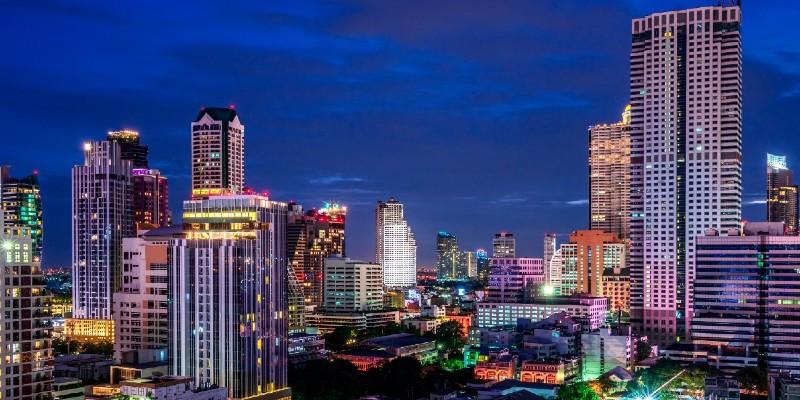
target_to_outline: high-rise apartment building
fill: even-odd
[[[472,251],[465,251],[461,253],[461,263],[466,273],[465,279],[477,278],[478,274],[478,264],[477,253]]]
[[[545,277],[545,282],[549,284],[550,280],[550,264],[553,257],[557,249],[557,241],[556,234],[550,233],[546,233],[544,236],[543,257],[543,261]]]
[[[137,131],[126,129],[115,131],[109,131],[107,134],[107,140],[111,142],[116,142],[120,147],[122,160],[130,160],[132,168],[141,169],[148,169],[148,146],[140,144],[140,135]]]
[[[437,232],[436,242],[437,256],[436,264],[438,280],[462,280],[467,279],[468,272],[461,252],[459,248],[456,236],[444,231]]]
[[[694,297],[695,305],[692,326],[692,341],[697,344],[738,348],[751,351],[773,372],[800,373],[800,321],[797,317],[800,313],[800,300],[798,293],[800,282],[800,237],[785,235],[782,222],[770,223],[749,223],[744,226],[743,235],[720,236],[716,230],[709,230],[706,236],[698,237],[697,250],[697,268]]]
[[[591,126],[589,130],[589,145],[590,229],[611,232],[622,238],[627,238],[629,233],[630,209],[629,211],[631,145],[630,128],[630,121],[631,105],[628,105],[622,115],[622,121],[611,124],[602,124]]]
[[[652,14],[632,21],[632,44],[630,61],[631,147],[631,315],[636,331],[648,335],[654,343],[665,344],[686,339],[690,326],[695,260],[695,238],[711,227],[723,232],[737,227],[741,220],[742,62],[740,27],[741,11],[738,6],[722,5]]]
[[[171,225],[171,214],[168,201],[168,182],[166,177],[162,175],[158,169],[138,169],[134,168],[131,172],[132,190],[132,201],[131,203],[133,220],[136,226],[143,229],[148,229],[154,227],[163,227]]]
[[[492,243],[493,248],[492,258],[516,258],[515,243],[515,238],[513,233],[505,232],[495,233]]]
[[[378,201],[375,212],[376,232],[376,263],[382,265],[384,272],[384,285],[390,288],[412,287],[416,285],[416,240],[404,216],[404,208],[402,203],[391,197],[386,202]]]
[[[122,238],[135,236],[131,207],[131,161],[121,159],[121,148],[116,142],[98,141],[84,143],[84,164],[72,167],[72,278],[73,318],[112,320],[112,293],[119,290],[121,282],[122,252]]]
[[[290,395],[287,385],[287,310],[285,286],[287,271],[285,237],[287,205],[258,195],[225,195],[185,201],[183,213],[184,237],[171,240],[169,292],[173,294],[169,303],[169,344],[170,374],[193,377],[195,385],[202,388],[217,385],[227,388],[229,398],[288,399]]]
[[[121,289],[113,294],[115,339],[114,344],[114,358],[117,363],[132,364],[155,362],[166,362],[169,333],[168,312],[169,295],[168,290],[168,274],[169,264],[168,255],[170,239],[182,232],[181,227],[177,226],[138,232],[137,237],[123,239],[122,243],[123,261]]]
[[[222,194],[238,194],[244,189],[244,126],[241,122],[234,108],[203,108],[191,123],[192,137],[192,197],[198,198]]]
[[[4,222],[7,227],[25,227],[29,228],[33,245],[32,253],[35,261],[41,262],[43,245],[43,235],[42,202],[37,172],[23,178],[11,178],[9,166],[0,166],[0,224]]]
[[[793,184],[792,173],[788,168],[785,156],[778,156],[767,153],[767,221],[772,222],[783,222],[787,234],[793,235],[798,233],[798,187]]]
[[[3,376],[0,380],[0,396],[4,399],[39,400],[50,399],[53,380],[50,302],[50,297],[46,291],[40,265],[33,257],[34,244],[31,239],[31,229],[27,227],[4,226],[0,222],[0,304],[0,372]]]
[[[491,266],[491,272],[489,276],[489,283],[487,288],[486,301],[504,303],[519,303],[537,295],[540,286],[544,285],[544,277],[543,260],[539,258],[493,258],[490,260]]]
[[[377,311],[383,309],[383,275],[380,264],[371,263],[334,256],[325,259],[325,282],[324,307],[326,312],[348,312]]]
[[[488,283],[488,278],[490,271],[490,259],[488,253],[485,249],[480,248],[475,251],[476,263],[476,267],[479,281],[484,283],[484,284]]]
[[[345,257],[345,224],[347,207],[334,203],[326,203],[321,209],[314,209],[304,212],[302,206],[296,203],[289,203],[288,208],[287,239],[287,255],[290,268],[293,272],[302,291],[305,305],[312,306],[319,306],[323,304],[324,262],[325,258],[336,255]]]
[[[603,277],[607,271],[624,268],[626,256],[626,245],[616,234],[593,230],[579,230],[570,235],[570,242],[567,246],[576,259],[576,292],[589,294],[603,297],[607,297],[604,292]],[[562,250],[562,261],[565,256],[564,250]]]

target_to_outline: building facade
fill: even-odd
[[[377,311],[383,309],[383,272],[380,265],[341,257],[330,257],[325,259],[324,278],[325,276],[324,307],[326,312],[348,312]]]
[[[131,171],[132,191],[132,215],[134,223],[138,229],[150,229],[153,227],[166,227],[172,224],[169,206],[169,201],[168,180],[156,169],[134,169]]]
[[[239,194],[244,188],[244,128],[235,109],[231,108],[202,108],[191,124],[192,145],[192,197],[197,198],[222,194]]]
[[[493,235],[492,248],[492,258],[516,258],[516,253],[515,238],[513,233],[505,232],[500,232]]]
[[[665,344],[686,339],[690,330],[688,318],[692,313],[692,291],[695,263],[695,238],[711,227],[725,232],[738,226],[741,220],[742,92],[741,11],[738,6],[725,5],[656,13],[632,21],[632,43],[630,61],[631,147],[631,312],[635,330],[648,335],[654,343]]]
[[[569,296],[537,297],[525,303],[510,303],[480,302],[476,304],[477,312],[477,328],[486,328],[516,326],[518,318],[525,318],[534,321],[540,321],[556,313],[564,312],[580,323],[585,331],[591,331],[600,328],[604,323],[608,304],[606,298],[583,295]]]
[[[285,287],[287,268],[285,249],[286,205],[258,195],[225,195],[185,201],[183,216],[184,237],[171,240],[169,293],[173,293],[169,303],[169,350],[170,370],[172,374],[192,377],[194,384],[201,388],[217,385],[227,388],[229,398],[288,398],[287,377],[288,318]]]
[[[72,278],[73,318],[112,320],[112,293],[118,291],[121,283],[122,250],[122,238],[135,236],[130,200],[132,191],[130,161],[121,159],[121,147],[116,142],[101,141],[84,143],[84,164],[72,167]]]
[[[785,372],[800,373],[800,321],[796,316],[800,314],[800,260],[800,237],[785,235],[783,223],[749,223],[744,226],[743,236],[720,236],[711,229],[706,236],[698,238],[697,259],[697,274],[695,284],[695,312],[692,323],[692,339],[695,344],[752,349],[772,372]]]
[[[27,400],[48,399],[53,383],[53,361],[50,319],[50,297],[46,291],[40,265],[33,257],[34,244],[31,238],[31,229],[26,227],[4,227],[0,223],[0,290],[0,328],[0,366],[3,377],[0,381],[0,392],[2,398]]]
[[[582,293],[607,297],[604,291],[603,277],[607,271],[611,272],[625,267],[626,251],[626,244],[618,238],[616,234],[593,230],[581,230],[573,232],[570,236],[570,242],[561,245],[561,280],[560,295],[570,295],[574,293]]]
[[[35,261],[42,262],[43,232],[42,201],[37,171],[24,178],[11,178],[9,166],[0,166],[0,221],[9,227],[25,227],[30,230],[33,246],[32,253]]]
[[[437,258],[436,262],[437,272],[437,279],[442,281],[449,280],[464,280],[468,278],[468,269],[463,256],[459,248],[456,236],[444,231],[437,232],[436,240]]]
[[[783,222],[787,234],[793,235],[797,234],[798,216],[798,190],[797,186],[793,184],[792,171],[788,169],[785,156],[778,156],[767,153],[767,222]]]
[[[137,169],[148,169],[148,147],[140,143],[140,134],[136,131],[128,129],[123,129],[116,131],[109,131],[107,134],[107,141],[117,143],[120,148],[120,156],[123,160],[127,160],[131,162],[131,167]]]
[[[551,233],[547,233],[544,235],[543,248],[543,261],[545,277],[545,282],[549,285],[551,280],[550,273],[550,264],[553,257],[557,249],[557,239],[556,234]]]
[[[612,233],[623,239],[629,237],[630,209],[629,205],[630,197],[630,170],[631,152],[630,119],[631,108],[629,104],[623,112],[621,121],[611,124],[602,124],[591,126],[589,130],[589,147],[590,229]]]
[[[132,364],[155,362],[166,362],[169,335],[168,306],[168,272],[169,266],[168,255],[170,239],[181,232],[181,227],[168,227],[139,232],[136,238],[124,238],[122,245],[123,257],[122,282],[120,290],[114,293],[114,358],[117,363]]]
[[[492,258],[490,262],[491,270],[489,277],[489,284],[486,290],[486,301],[514,303],[522,301],[537,294],[538,288],[544,284],[544,272],[542,259],[536,258]]]
[[[412,287],[416,285],[416,253],[417,249],[415,237],[404,217],[404,205],[392,197],[385,202],[378,201],[375,212],[376,236],[376,263],[384,267],[384,285],[390,288]]]

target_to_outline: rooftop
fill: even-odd
[[[232,108],[210,107],[203,107],[199,112],[197,116],[192,122],[198,122],[207,113],[211,118],[215,120],[228,122],[232,121],[236,118],[237,114],[236,110]]]
[[[376,337],[362,341],[362,344],[369,344],[381,346],[396,347],[403,347],[436,341],[432,339],[422,337],[408,333],[400,333],[384,336]]]

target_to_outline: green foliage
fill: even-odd
[[[558,391],[556,395],[556,400],[600,400],[600,398],[593,388],[586,382],[577,382],[572,384],[562,386]]]
[[[94,354],[99,354],[109,356],[113,356],[113,342],[109,340],[95,340],[80,342],[76,340],[67,340],[63,338],[58,338],[53,340],[53,350],[56,355],[79,354],[83,353]]]
[[[664,383],[685,369],[683,373],[660,391],[658,396],[659,400],[673,400],[677,398],[677,394],[681,391],[688,392],[701,392],[704,387],[704,381],[707,376],[714,376],[719,372],[714,369],[706,365],[692,365],[685,368],[675,361],[664,359],[660,359],[653,367],[641,370],[636,373],[633,380],[628,383],[627,390],[631,393],[640,393],[644,395],[648,394],[655,390]]]
[[[419,332],[415,329],[411,327],[392,322],[386,325],[370,328],[363,331],[359,332],[359,340],[363,340],[375,337],[388,335],[402,333],[409,333],[418,334]]]
[[[639,340],[636,345],[636,362],[639,362],[649,357],[652,351],[652,346],[647,342]]]
[[[356,329],[342,326],[343,327],[338,327],[332,332],[324,335],[326,348],[327,348],[333,351],[341,351],[346,347],[355,343],[358,338],[358,332]]]
[[[463,348],[466,342],[462,334],[462,327],[457,321],[446,321],[437,327],[436,332],[434,336],[437,342],[437,346],[442,350],[449,352],[460,352]]]
[[[740,370],[736,373],[736,378],[740,384],[740,388],[758,392],[766,392],[768,389],[768,376],[765,369],[754,367],[747,367]]]
[[[289,366],[289,382],[295,400],[305,400],[328,399],[335,400],[354,399],[367,394],[388,396],[398,399],[414,399],[424,397],[435,389],[456,389],[465,387],[466,383],[472,380],[472,369],[449,371],[436,364],[422,366],[416,358],[400,357],[385,364],[381,367],[366,372],[358,371],[351,363],[341,360],[319,360],[311,361],[300,367]]]

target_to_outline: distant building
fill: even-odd
[[[383,310],[383,272],[380,265],[341,257],[330,257],[325,259],[324,308],[326,312],[352,312],[375,311]]]
[[[487,328],[499,326],[516,326],[518,318],[525,318],[535,321],[542,320],[555,313],[563,311],[580,323],[585,331],[591,331],[596,330],[604,324],[607,308],[607,299],[603,297],[596,297],[585,295],[577,295],[566,297],[555,296],[549,297],[536,297],[525,303],[507,303],[485,302],[477,303],[477,328]]]
[[[23,227],[29,229],[33,247],[32,254],[35,261],[42,262],[43,234],[42,201],[37,171],[24,178],[11,178],[9,166],[0,166],[0,225],[5,224],[6,227]]]
[[[767,222],[783,222],[787,234],[794,235],[798,233],[798,186],[793,184],[792,171],[788,169],[785,156],[778,156],[767,153]]]
[[[192,146],[192,197],[199,198],[215,195],[241,193],[244,188],[244,126],[241,122],[236,110],[232,108],[222,108],[210,107],[201,109],[191,124]]]
[[[390,288],[404,288],[416,286],[416,275],[417,269],[416,254],[417,248],[415,238],[404,216],[404,205],[391,196],[386,202],[378,201],[375,211],[376,241],[376,263],[381,265],[384,270],[384,285]]]
[[[476,252],[470,251],[465,251],[461,253],[461,262],[464,267],[466,271],[466,278],[473,279],[478,277],[478,262]]]
[[[554,255],[557,250],[557,239],[555,234],[549,233],[544,234],[543,258],[543,262],[545,275],[545,283],[549,285],[551,281],[550,270],[550,264]]]
[[[484,284],[488,283],[488,276],[490,273],[490,259],[486,250],[481,248],[478,248],[475,253],[476,261],[476,265],[478,276],[479,281],[484,283]]]
[[[136,238],[123,238],[123,260],[122,285],[119,292],[114,293],[114,327],[115,331],[114,358],[117,363],[125,363],[166,362],[169,333],[168,314],[168,277],[169,263],[168,259],[169,243],[173,236],[182,232],[181,227],[169,227],[140,232]]]
[[[121,282],[122,254],[122,238],[135,236],[131,203],[132,184],[130,161],[122,159],[120,146],[114,141],[101,141],[84,143],[84,164],[72,167],[72,279],[73,317],[80,319],[112,319],[112,294],[120,289]]]
[[[800,320],[794,317],[800,312],[800,301],[794,290],[800,286],[800,276],[797,272],[800,266],[800,237],[784,235],[784,228],[781,222],[771,223],[749,223],[744,225],[743,236],[719,236],[712,230],[697,239],[697,270],[694,284],[695,314],[692,320],[692,341],[697,344],[749,348],[764,356],[767,366],[771,371],[800,373],[800,340]]]
[[[436,239],[437,259],[437,279],[441,281],[452,280],[464,280],[468,278],[468,269],[465,263],[461,252],[459,248],[456,236],[444,231],[439,231]]]
[[[131,162],[131,167],[135,169],[145,169],[149,168],[148,161],[148,146],[140,144],[140,134],[136,131],[128,129],[124,129],[116,131],[109,131],[107,134],[107,141],[118,143],[121,152],[120,156],[123,160],[127,160]]]
[[[306,322],[308,326],[317,328],[323,334],[332,332],[338,327],[344,326],[353,328],[357,330],[363,330],[385,326],[391,323],[400,324],[400,315],[398,311],[394,310],[385,311],[383,310],[375,311],[353,312],[330,312],[318,310],[306,316]]]
[[[490,261],[491,271],[487,290],[486,301],[505,303],[523,302],[527,297],[535,295],[538,288],[544,284],[543,259],[535,258],[492,258]]]
[[[169,293],[181,294],[169,298],[169,353],[171,374],[190,377],[197,388],[206,388],[216,385],[226,388],[228,397],[237,399],[264,396],[268,398],[289,398],[290,392],[287,386],[288,333],[286,283],[287,271],[285,237],[287,205],[260,195],[223,195],[185,201],[183,207],[183,222],[184,236],[170,240]]]
[[[499,232],[494,235],[492,243],[493,247],[492,258],[516,258],[516,250],[514,234],[507,232]]]
[[[606,271],[624,268],[626,256],[626,244],[618,238],[616,234],[593,230],[579,230],[570,235],[570,242],[561,244],[561,276],[560,295],[567,295],[578,293],[584,293],[599,296],[606,296],[603,290],[603,277]]]
[[[602,124],[591,126],[589,130],[589,145],[590,229],[612,233],[623,239],[627,238],[629,234],[630,212],[629,201],[631,176],[630,172],[631,154],[631,106],[627,105],[623,113],[621,121],[611,124]]]
[[[0,324],[3,328],[0,337],[0,356],[3,378],[0,382],[0,397],[7,399],[36,400],[45,398],[52,389],[53,379],[51,330],[50,325],[50,297],[45,290],[40,263],[33,256],[34,245],[29,227],[3,226],[0,222],[0,302],[3,311],[0,315]]]

